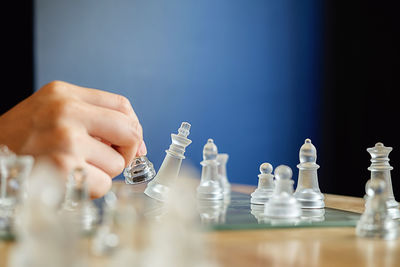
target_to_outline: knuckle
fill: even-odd
[[[77,142],[77,135],[73,128],[74,127],[69,127],[65,125],[60,124],[53,129],[53,135],[54,137],[62,148],[66,151],[74,151],[75,145]]]
[[[126,114],[130,114],[131,112],[131,104],[129,100],[124,96],[120,95],[116,95],[117,101],[116,99],[119,108],[122,112]]]
[[[64,118],[72,117],[74,113],[77,108],[76,102],[74,100],[67,98],[60,98],[58,99],[54,99],[48,106],[47,112],[50,119],[56,122]]]
[[[65,90],[66,84],[67,83],[57,80],[53,80],[55,81],[52,81],[43,86],[41,90],[43,90],[45,93],[53,95],[54,94],[59,94]]]
[[[142,139],[143,135],[143,130],[141,125],[139,121],[137,120],[133,120],[131,123],[131,130],[132,136],[138,138],[138,139]]]

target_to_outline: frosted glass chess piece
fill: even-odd
[[[386,182],[382,179],[370,179],[366,185],[366,190],[367,196],[366,201],[365,210],[357,224],[356,229],[356,234],[361,237],[380,238],[388,240],[396,239],[398,236],[398,229],[399,225],[397,220],[392,218],[388,213],[387,206],[387,186]]]
[[[217,147],[214,143],[213,139],[208,139],[207,143],[203,146],[203,160],[201,163],[202,167],[201,180],[199,185],[197,188],[197,195],[198,199],[209,200],[222,200],[224,197],[224,189],[218,171],[219,162],[217,160],[218,151]]]
[[[0,239],[6,239],[13,238],[15,234],[14,227],[15,229],[16,210],[25,195],[24,188],[24,184],[31,171],[34,160],[32,156],[18,156],[10,151],[7,147],[3,146],[0,149]]]
[[[319,188],[317,171],[320,165],[316,164],[317,154],[315,146],[312,144],[310,139],[306,139],[304,144],[300,147],[299,156],[300,162],[297,166],[299,170],[298,181],[297,187],[294,195],[301,205],[302,208],[313,209],[320,209],[325,207],[324,196],[321,192]]]
[[[387,201],[387,206],[388,212],[391,217],[396,219],[400,218],[399,203],[395,200],[393,192],[391,177],[391,171],[393,168],[389,163],[389,158],[388,156],[392,149],[391,147],[384,147],[383,143],[377,142],[374,147],[366,149],[371,154],[371,164],[368,169],[371,173],[371,180],[377,179],[381,179],[385,181],[386,185],[387,195],[386,193]]]
[[[265,203],[264,215],[270,218],[287,219],[300,217],[302,213],[300,204],[293,195],[293,187],[292,172],[291,168],[285,165],[279,165],[275,170],[275,188],[272,196],[266,204]]]
[[[92,250],[95,255],[109,255],[113,253],[117,248],[119,244],[119,238],[115,230],[115,212],[117,204],[117,198],[114,192],[110,190],[104,197],[103,208],[103,212],[102,221],[96,232],[95,236],[92,243]]]
[[[204,200],[198,199],[197,205],[197,209],[199,213],[200,217],[201,223],[205,225],[210,225],[222,223],[225,220],[224,215],[224,211],[225,205],[224,201],[218,200]]]
[[[273,169],[273,166],[269,163],[262,163],[260,166],[260,173],[258,176],[259,180],[258,182],[258,186],[255,191],[251,194],[251,198],[250,202],[253,204],[261,204],[261,205],[265,204],[269,200],[272,195],[273,194],[275,185],[273,180],[274,176],[272,173]]]
[[[146,156],[139,156],[141,157],[136,157],[130,165],[126,168],[125,168],[123,173],[124,175],[126,184],[138,184],[148,182],[152,180],[155,177],[156,173],[153,165],[148,159]]]
[[[223,187],[224,191],[224,195],[227,196],[230,194],[231,190],[231,186],[228,179],[227,174],[226,166],[229,158],[229,155],[226,153],[218,153],[217,158],[218,163],[219,161],[218,171]]]
[[[87,177],[86,173],[83,168],[75,168],[68,178],[66,190],[65,199],[62,212],[68,212],[74,215],[76,220],[75,223],[80,226],[83,234],[89,234],[93,233],[99,221],[99,211],[97,207],[91,199],[90,199],[88,191]]]
[[[69,214],[61,214],[58,212],[64,193],[64,187],[62,183],[62,178],[58,176],[57,171],[50,166],[44,165],[40,165],[35,167],[35,173],[30,174],[28,187],[26,187],[27,195],[24,199],[18,213],[17,236],[16,246],[11,250],[8,267],[81,267],[85,259],[83,254],[78,245],[79,239],[79,232],[75,225],[71,222]]]
[[[181,167],[182,161],[185,157],[184,155],[186,147],[193,142],[187,138],[190,132],[191,125],[187,122],[183,122],[178,130],[178,134],[171,134],[172,143],[166,153],[164,160],[158,172],[155,177],[147,186],[144,192],[146,195],[158,201],[165,202],[168,196],[168,192],[170,191],[170,187],[176,179],[179,173]]]

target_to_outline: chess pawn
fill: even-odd
[[[144,192],[146,195],[158,201],[165,202],[168,196],[170,190],[170,186],[174,183],[179,173],[181,166],[182,161],[185,157],[184,155],[185,149],[192,141],[187,138],[191,126],[188,122],[183,122],[178,130],[178,134],[171,134],[172,143],[166,153],[164,160],[158,172],[155,177],[147,186]]]
[[[391,217],[396,219],[400,217],[399,203],[395,200],[393,192],[392,184],[391,179],[391,173],[390,173],[393,168],[389,163],[389,159],[388,156],[392,149],[391,147],[385,147],[381,142],[377,142],[374,147],[367,149],[371,156],[371,164],[368,169],[371,173],[371,180],[377,179],[381,179],[386,182],[386,186],[387,194],[386,193],[387,201],[387,206],[388,212]]]
[[[272,165],[268,163],[262,163],[260,166],[260,174],[257,176],[259,177],[258,186],[255,191],[251,194],[251,204],[265,204],[269,200],[273,193],[275,187],[273,178],[274,176],[272,173],[273,169]]]
[[[275,188],[272,196],[267,203],[265,203],[264,215],[270,218],[283,219],[287,219],[296,218],[300,217],[302,213],[300,204],[293,195],[293,187],[292,172],[291,168],[285,165],[279,165],[275,170]]]
[[[385,239],[390,240],[394,239],[398,237],[398,221],[390,217],[388,213],[387,206],[387,186],[386,182],[382,179],[370,179],[366,185],[366,190],[367,196],[366,201],[365,210],[357,224],[356,228],[356,232],[357,236],[364,237],[373,237]]]
[[[319,166],[316,162],[317,154],[315,146],[312,144],[310,139],[306,139],[304,144],[300,147],[299,156],[300,162],[297,166],[299,170],[298,182],[296,190],[294,194],[296,198],[300,203],[302,208],[325,208],[324,197],[319,188],[317,171]]]
[[[216,200],[224,198],[224,191],[218,171],[218,167],[219,163],[217,159],[218,152],[217,147],[214,143],[213,139],[209,139],[203,149],[203,160],[201,163],[202,167],[201,180],[199,185],[197,188],[197,197],[200,199]]]
[[[219,153],[217,156],[217,161],[219,162],[218,171],[219,174],[221,178],[220,178],[224,189],[224,193],[226,196],[230,194],[231,190],[231,187],[227,177],[226,165],[229,158],[229,155],[225,153]]]

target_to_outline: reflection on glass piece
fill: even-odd
[[[225,219],[227,207],[230,203],[223,200],[203,200],[199,199],[197,203],[197,209],[199,213],[201,222],[203,225],[207,225],[220,224],[224,223],[226,219]]]
[[[226,167],[229,157],[230,156],[226,153],[218,153],[217,158],[218,163],[219,161],[218,171],[218,175],[219,173],[221,181],[224,191],[224,195],[226,196],[230,194],[231,190],[231,186],[228,179]]]
[[[325,209],[323,208],[321,209],[302,209],[302,211],[301,220],[304,222],[323,222],[325,219]]]
[[[136,158],[135,158],[131,164],[126,168],[125,168],[123,173],[124,175],[126,184],[138,184],[150,181],[155,177],[156,173],[152,163],[150,162],[146,156],[141,156]]]

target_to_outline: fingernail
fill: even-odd
[[[139,151],[139,155],[146,155],[147,153],[147,149],[144,141],[142,141],[142,142],[138,151]]]

